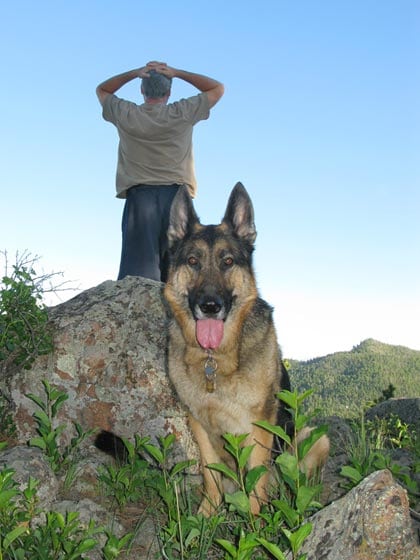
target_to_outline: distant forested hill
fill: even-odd
[[[289,360],[290,367],[289,372],[293,388],[303,391],[310,388],[315,391],[308,401],[310,408],[319,408],[323,414],[330,415],[335,414],[345,417],[358,416],[365,403],[380,398],[383,392],[391,383],[395,388],[394,397],[420,397],[420,352],[399,346],[388,345],[369,338],[348,352],[340,352],[304,362]]]

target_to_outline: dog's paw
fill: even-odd
[[[251,494],[250,497],[250,510],[253,515],[259,515],[261,506],[259,498],[254,494]]]

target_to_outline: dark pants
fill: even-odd
[[[128,275],[139,276],[165,282],[167,278],[168,261],[167,256],[167,233],[171,205],[174,197],[179,189],[179,185],[148,186],[141,185],[132,187],[128,190],[122,220],[122,248],[120,268],[117,279],[121,279]]]

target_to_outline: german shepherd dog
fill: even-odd
[[[282,362],[272,317],[272,308],[259,297],[252,265],[252,256],[256,235],[253,207],[247,191],[239,182],[231,193],[223,220],[220,225],[201,225],[187,190],[183,187],[179,190],[172,204],[168,231],[169,249],[169,272],[164,294],[173,315],[169,329],[168,365],[170,377],[181,401],[189,411],[190,425],[199,447],[204,479],[204,496],[199,511],[210,516],[222,501],[222,478],[219,472],[204,467],[211,463],[224,463],[232,468],[232,458],[224,448],[223,434],[248,434],[243,445],[255,445],[247,465],[249,469],[270,463],[273,435],[253,423],[262,420],[281,425],[290,433],[294,431],[290,416],[274,395],[282,389],[290,390],[289,378]],[[324,435],[312,448],[307,458],[307,469],[322,465],[328,454],[328,439]],[[267,500],[268,472],[259,479],[251,499],[251,510],[258,514],[261,502]]]

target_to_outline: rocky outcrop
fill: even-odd
[[[15,405],[15,418],[19,442],[24,443],[34,435],[33,413],[36,409],[34,403],[25,396],[29,393],[43,396],[42,380],[47,379],[49,383],[68,394],[69,398],[61,414],[62,421],[79,423],[85,431],[90,429],[107,430],[130,439],[135,435],[157,437],[171,432],[177,435],[177,450],[173,460],[185,459],[187,455],[196,457],[196,449],[186,424],[186,414],[174,396],[167,374],[166,362],[167,330],[166,325],[167,317],[161,292],[162,284],[150,280],[128,277],[119,282],[107,281],[50,310],[50,315],[54,330],[54,350],[51,355],[39,358],[30,370],[25,370],[13,378],[6,390]],[[68,439],[73,435],[70,430],[66,432]]]
[[[404,423],[408,424],[420,434],[420,398],[392,398],[380,403],[366,411],[366,417],[369,421],[375,418],[388,419],[393,415],[399,418]]]
[[[16,470],[16,478],[23,486],[30,475],[40,481],[41,506],[58,511],[79,511],[83,519],[93,517],[101,524],[111,523],[117,533],[122,534],[128,528],[111,520],[98,495],[97,478],[98,467],[110,459],[93,447],[92,440],[87,441],[79,465],[79,471],[69,494],[62,491],[62,481],[52,471],[39,450],[24,446],[35,433],[33,414],[37,407],[26,394],[43,395],[42,379],[67,393],[70,397],[60,411],[57,421],[72,426],[73,421],[79,423],[84,431],[91,429],[104,429],[130,439],[136,434],[156,438],[170,432],[176,434],[177,444],[173,461],[197,457],[197,449],[188,429],[185,412],[176,399],[167,375],[166,358],[167,336],[167,316],[160,283],[129,276],[120,282],[106,282],[50,310],[50,317],[55,331],[54,352],[37,360],[31,369],[22,371],[1,387],[13,403],[19,446],[0,453],[0,467],[9,466]],[[343,442],[349,435],[348,426],[339,419],[330,419],[334,456],[327,467],[329,479],[326,501],[334,501],[312,518],[313,532],[304,544],[309,560],[420,560],[420,551],[411,528],[406,492],[393,479],[388,471],[375,472],[345,497],[338,483],[338,471],[346,461]],[[156,541],[152,525],[145,519],[145,527],[133,559],[140,560],[153,557],[150,551],[156,552]],[[62,434],[66,445],[73,435],[70,428]]]
[[[394,481],[390,472],[384,470],[375,472],[365,479],[345,496],[320,511],[309,520],[313,526],[312,532],[300,551],[307,554],[307,560],[420,560],[420,550],[411,527],[408,498],[405,490]]]

